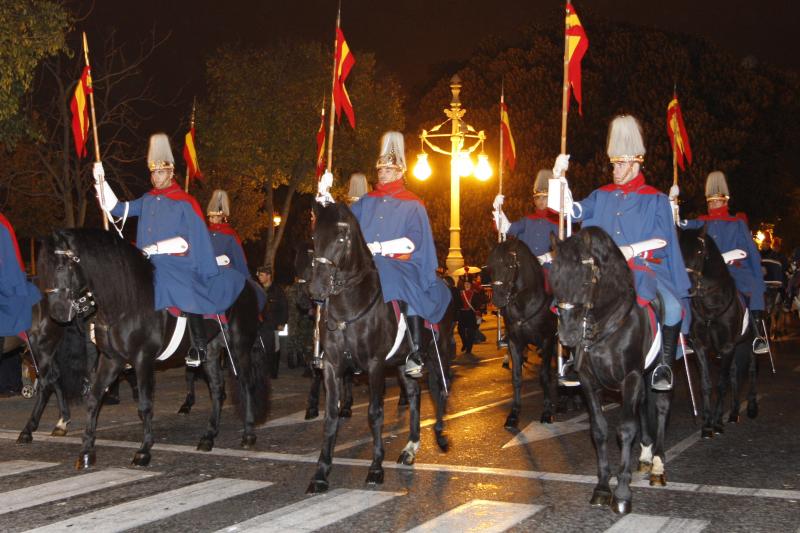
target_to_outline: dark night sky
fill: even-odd
[[[289,38],[331,41],[337,0],[299,0],[284,2],[265,0],[98,0],[92,13],[76,27],[88,30],[90,38],[100,26],[118,27],[121,39],[134,42],[146,35],[154,23],[160,31],[172,30],[172,37],[150,64],[149,70],[159,74],[165,92],[174,92],[183,86],[186,106],[202,80],[205,56],[222,43],[234,41],[258,45]],[[412,97],[418,94],[445,65],[465,60],[479,41],[490,34],[512,34],[535,21],[549,21],[559,25],[564,3],[558,0],[508,0],[495,2],[462,0],[342,0],[342,26],[349,43],[356,53],[360,50],[375,52],[382,67],[393,73]],[[753,56],[759,60],[800,71],[800,59],[793,44],[800,16],[800,4],[786,0],[678,0],[637,2],[632,0],[575,0],[575,5],[591,39],[591,24],[594,17],[649,26],[671,31],[705,36],[736,56]],[[166,130],[173,130],[176,125],[164,124]],[[78,5],[91,3],[81,0]]]

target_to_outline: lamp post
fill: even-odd
[[[426,145],[434,152],[450,156],[451,195],[450,200],[450,245],[446,263],[449,274],[465,265],[460,244],[460,178],[473,174],[478,179],[482,181],[488,180],[493,173],[489,164],[488,157],[484,152],[484,142],[486,137],[484,131],[477,131],[463,120],[466,110],[462,108],[459,96],[462,85],[460,78],[455,74],[451,79],[450,86],[452,97],[449,109],[443,110],[448,119],[429,130],[423,130],[420,136],[422,148],[412,173],[417,179],[424,180],[431,176],[431,168],[427,159],[428,155],[425,151]],[[433,143],[431,139],[443,139],[448,137],[450,141],[449,149],[441,148]],[[471,154],[480,148],[477,166],[472,161]],[[451,126],[449,133],[439,131],[449,122]]]

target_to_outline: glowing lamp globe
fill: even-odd
[[[417,157],[417,161],[413,169],[413,174],[418,180],[423,181],[428,179],[431,175],[432,171],[427,158],[428,157],[426,153],[420,153]]]
[[[483,181],[487,181],[492,175],[492,169],[489,163],[487,154],[480,154],[478,157],[478,161],[477,165],[475,169],[475,176],[478,180]]]

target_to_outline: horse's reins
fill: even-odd
[[[66,292],[70,307],[68,321],[71,321],[73,311],[76,317],[81,317],[95,306],[95,302],[92,298],[93,294],[88,286],[82,288],[75,292],[81,296],[77,298],[73,298],[73,289],[70,287],[56,287],[43,289],[45,294],[57,294],[60,292]],[[80,257],[71,250],[63,250],[57,249],[53,251],[57,255],[62,255],[68,258],[74,263],[80,263]]]

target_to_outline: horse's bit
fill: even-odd
[[[93,298],[92,292],[87,288],[77,291],[79,298],[73,298],[73,289],[70,287],[56,287],[54,288],[48,288],[44,290],[44,294],[57,294],[62,291],[66,293],[70,308],[68,319],[71,320],[74,311],[76,317],[83,317],[91,313],[95,309],[96,303]],[[63,255],[76,264],[81,262],[80,257],[71,250],[62,250],[58,249],[53,252],[57,255]]]

